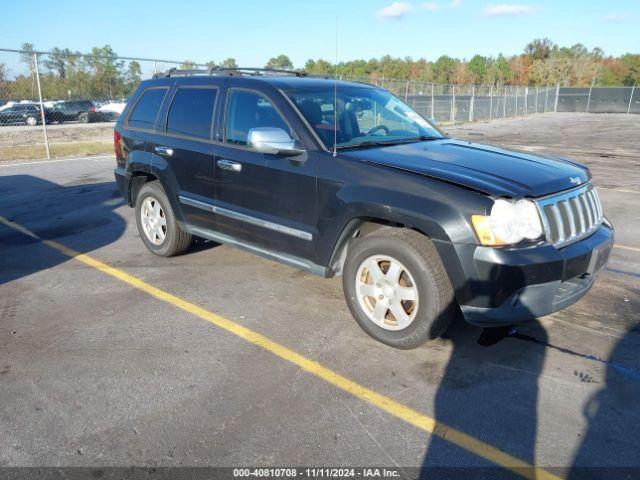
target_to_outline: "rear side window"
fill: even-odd
[[[247,145],[248,132],[253,128],[262,127],[274,127],[283,129],[292,137],[294,137],[294,133],[281,116],[271,102],[261,95],[256,93],[240,90],[232,90],[229,97],[226,114],[225,137],[225,142],[241,145]]]
[[[149,129],[154,129],[155,121],[164,97],[168,89],[166,88],[148,89],[144,92],[131,113],[128,120],[128,125],[131,127]]]
[[[167,118],[167,133],[196,137],[204,139],[209,139],[211,135],[213,113],[217,93],[217,89],[211,88],[195,88],[181,87],[177,91],[173,99]]]

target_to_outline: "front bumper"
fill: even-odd
[[[589,237],[560,249],[547,245],[516,249],[502,249],[474,246],[463,246],[457,249],[467,280],[464,290],[459,296],[460,306],[466,320],[472,324],[485,327],[511,324],[557,312],[575,303],[586,294],[594,283],[596,273],[606,266],[613,243],[613,228],[606,222]]]

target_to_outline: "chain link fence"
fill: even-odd
[[[120,57],[109,53],[82,55],[67,51],[39,52],[0,49],[0,161],[4,160],[38,158],[105,153],[112,150],[113,124],[123,109],[127,100],[142,79],[151,77],[154,73],[180,67],[182,62],[156,59]],[[204,65],[190,64],[190,68],[204,67]]]
[[[68,51],[38,52],[0,49],[0,161],[23,159],[106,153],[112,150],[113,123],[122,111],[127,100],[141,80],[171,68],[205,68],[202,64],[155,59],[122,57],[104,50],[90,54],[79,54]],[[547,112],[587,112],[640,113],[640,90],[634,87],[590,87],[582,88],[551,86],[532,87],[497,85],[443,85],[403,80],[357,77],[343,79],[370,83],[391,91],[422,115],[443,124],[452,124],[512,117]]]

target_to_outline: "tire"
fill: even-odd
[[[34,126],[38,124],[38,119],[34,117],[27,117],[25,120],[25,124],[30,126]]]
[[[136,198],[135,211],[137,225],[139,233],[146,247],[154,254],[165,257],[173,256],[184,252],[189,246],[191,242],[191,234],[181,229],[167,197],[162,187],[157,180],[143,185]],[[155,207],[156,202],[159,206],[160,218],[164,217],[164,221],[152,222],[152,226],[142,218],[155,218],[148,207]],[[153,230],[153,226],[158,227]]]
[[[81,113],[78,118],[78,121],[81,123],[87,123],[89,122],[89,118],[87,113]]]
[[[345,298],[352,315],[363,330],[376,340],[398,349],[412,349],[440,336],[452,322],[458,313],[458,307],[455,301],[454,292],[441,260],[432,242],[424,235],[408,229],[385,227],[366,236],[352,240],[347,252],[342,279]],[[395,272],[401,271],[397,281],[387,275],[395,277],[390,270],[393,263]],[[378,272],[376,278],[369,271],[368,265]],[[376,306],[380,300],[380,311],[386,312],[380,315]],[[397,299],[415,297],[414,301]],[[398,320],[393,312],[399,312],[398,317],[406,321]],[[374,278],[382,279],[377,283]],[[373,296],[365,295],[374,292]]]

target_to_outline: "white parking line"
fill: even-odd
[[[107,156],[95,156],[77,157],[73,157],[58,159],[36,161],[13,163],[0,163],[0,167],[9,167],[25,165],[31,165],[62,162],[77,160],[85,160],[83,161],[92,160],[104,160],[109,159],[114,160],[114,158],[111,154]]]

